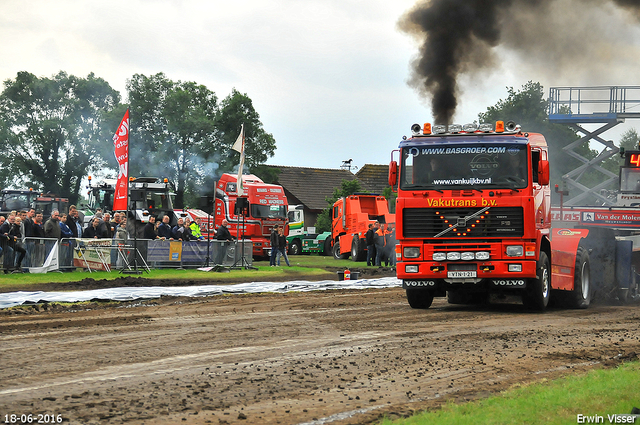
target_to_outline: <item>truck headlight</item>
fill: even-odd
[[[442,252],[434,252],[432,256],[433,261],[439,261],[437,262],[445,261],[446,259],[446,253]]]
[[[475,255],[476,260],[487,260],[490,258],[490,254],[489,252],[481,251],[480,252],[476,252]]]
[[[420,257],[420,248],[418,247],[404,247],[403,252],[403,256],[406,258],[416,258]]]
[[[515,246],[507,246],[506,249],[506,255],[510,257],[518,257],[523,256],[524,252],[523,247],[522,245],[519,245]]]
[[[461,253],[461,260],[467,261],[474,260],[475,258],[475,254],[472,252],[465,252]]]
[[[459,252],[448,252],[446,256],[447,260],[452,261],[460,260],[460,258],[461,256]]]
[[[405,272],[408,273],[418,273],[419,268],[418,265],[406,265],[405,268]]]

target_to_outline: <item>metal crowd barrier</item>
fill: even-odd
[[[138,239],[134,248],[134,240],[130,239],[126,242],[115,239],[63,239],[59,240],[48,238],[26,238],[24,244],[26,255],[22,263],[22,269],[34,273],[41,273],[51,271],[72,271],[78,268],[89,270],[121,270],[134,267],[135,263],[140,268],[193,268],[218,265],[227,267],[252,265],[253,243],[249,240],[234,242],[212,241],[175,241]],[[8,272],[14,268],[16,259],[15,252],[6,240],[0,240],[2,250],[2,270]],[[138,257],[134,256],[137,248]]]

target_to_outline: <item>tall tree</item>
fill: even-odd
[[[511,120],[521,125],[523,131],[539,133],[544,135],[548,144],[552,184],[560,184],[562,175],[580,166],[581,162],[565,153],[562,148],[578,139],[577,133],[567,126],[548,122],[548,102],[545,98],[543,88],[540,83],[529,82],[516,92],[513,88],[508,88],[508,99],[499,100],[495,106],[488,107],[487,111],[478,115],[480,122],[494,122],[498,120],[506,121]],[[577,151],[586,158],[592,158],[596,155],[585,142]]]
[[[52,192],[69,198],[72,203],[77,203],[82,179],[89,172],[100,168],[106,163],[100,153],[104,144],[110,141],[110,130],[105,127],[105,118],[118,104],[120,96],[107,82],[91,73],[85,79],[61,72],[51,78],[39,78],[29,72],[19,72],[14,80],[6,80],[0,99],[0,135],[5,142],[3,151],[0,155],[0,177],[5,183],[21,187],[34,186],[46,192]]]
[[[252,100],[245,94],[240,93],[234,88],[231,93],[221,102],[220,112],[216,120],[216,126],[218,137],[215,145],[210,152],[211,156],[217,158],[220,170],[224,172],[232,170],[239,162],[239,153],[232,151],[231,147],[235,141],[243,123],[245,132],[245,166],[251,169],[265,162],[268,158],[273,156],[275,151],[275,140],[273,136],[265,131],[256,110],[254,109]]]
[[[218,112],[217,96],[204,86],[191,82],[170,81],[164,74],[160,73],[150,77],[137,74],[128,82],[127,88],[131,105],[131,121],[132,137],[130,165],[133,173],[140,173],[160,177],[167,177],[175,183],[176,197],[176,207],[181,208],[185,207],[185,193],[194,192],[204,173],[206,166],[204,154],[214,143],[216,138],[215,119]]]

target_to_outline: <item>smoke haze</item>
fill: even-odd
[[[460,76],[473,78],[486,72],[500,72],[502,62],[516,62],[523,64],[518,71],[526,77],[524,81],[545,79],[558,86],[638,84],[635,71],[630,82],[629,71],[639,68],[640,48],[635,42],[640,35],[640,0],[433,0],[419,2],[399,20],[398,26],[401,30],[413,36],[419,44],[419,52],[412,64],[412,72],[409,83],[424,98],[430,100],[435,123],[451,123],[461,97]]]

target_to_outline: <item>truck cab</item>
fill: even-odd
[[[549,299],[550,254],[550,203],[548,151],[543,135],[523,132],[513,123],[498,122],[495,126],[434,126],[433,132],[430,124],[412,126],[412,138],[403,138],[398,147],[399,160],[390,164],[389,184],[397,186],[398,196],[396,206],[396,244],[397,275],[403,282],[409,303],[413,308],[428,308],[435,296],[448,296],[450,302],[485,298],[489,293],[506,292],[522,294],[524,303],[543,310]]]
[[[132,177],[129,181],[129,206],[133,207],[129,212],[130,218],[134,218],[139,225],[137,229],[138,236],[142,236],[144,224],[148,222],[151,215],[155,215],[160,222],[166,214],[170,217],[170,226],[176,226],[177,218],[173,206],[173,199],[175,195],[172,191],[172,187],[168,180],[155,177]],[[90,175],[88,190],[89,199],[84,219],[85,225],[90,222],[95,212],[99,208],[105,212],[113,210],[116,179],[104,179],[92,185],[92,179]]]
[[[27,210],[33,206],[33,202],[42,194],[31,189],[25,190],[3,189],[0,193],[0,215],[6,216],[13,211]]]
[[[221,224],[223,219],[228,220],[230,233],[239,240],[243,238],[253,241],[253,257],[268,257],[271,251],[270,236],[275,225],[285,225],[287,221],[287,212],[288,202],[282,186],[264,183],[260,178],[254,175],[243,175],[243,195],[238,197],[237,175],[224,173],[216,184],[214,212],[216,230]]]
[[[334,259],[345,259],[351,256],[352,261],[362,261],[366,259],[366,243],[365,236],[369,225],[377,221],[382,224],[395,224],[395,214],[389,212],[387,200],[384,196],[366,193],[357,193],[339,199],[334,203],[331,211],[333,250]]]

